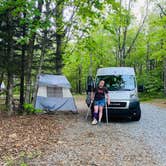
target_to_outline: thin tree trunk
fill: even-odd
[[[47,37],[47,30],[46,32],[45,30],[43,39],[42,43],[42,47],[40,59],[39,66],[36,78],[34,89],[33,98],[33,102],[32,102],[34,107],[35,107],[37,95],[38,90],[38,86],[39,78],[41,73],[42,67],[44,60],[44,56],[46,52]]]
[[[81,75],[82,71],[82,68],[81,63],[78,68],[78,93],[81,94],[82,94],[82,90],[81,86],[82,82],[81,79],[82,79]]]
[[[38,71],[36,77],[36,79],[34,87],[33,100],[32,102],[34,107],[35,107],[37,96],[38,88],[38,84],[41,73],[44,60],[44,57],[46,53],[47,39],[47,37],[48,31],[46,30],[43,31],[43,36],[41,44],[42,45],[41,54],[40,58]],[[46,22],[49,18],[47,17],[49,17],[50,9],[50,3],[52,3],[47,1],[45,7],[46,5],[46,14],[45,12],[46,16]]]
[[[6,107],[8,111],[8,114],[9,116],[13,114],[13,75],[9,70],[7,77],[8,81],[7,84],[6,99]]]
[[[78,78],[76,76],[76,95],[78,92]]]
[[[24,82],[25,68],[25,58],[26,46],[25,43],[22,47],[21,63],[21,69],[20,84],[20,110],[24,109],[23,108],[24,100]],[[24,38],[26,34],[26,29],[25,25],[23,25],[22,30],[23,31],[22,34]],[[26,16],[26,15],[24,12],[23,15],[24,19]]]
[[[62,74],[62,65],[63,67],[62,60],[62,55],[64,51],[63,48],[64,50],[64,38],[65,34],[64,30],[63,15],[63,8],[64,2],[59,0],[57,3],[56,8],[56,56],[55,65],[56,73],[58,74]]]
[[[166,57],[164,57],[163,65],[164,79],[164,93],[166,97]],[[164,15],[165,17],[166,15],[166,13],[163,7],[159,4],[156,5],[160,8],[162,14],[160,16],[162,19]],[[161,39],[161,49],[163,49],[163,39]],[[164,31],[166,27],[164,26],[163,25]]]
[[[142,75],[143,67],[143,65],[141,63],[139,66],[139,75]]]
[[[30,39],[29,47],[26,49],[28,49],[27,52],[27,69],[26,74],[27,72],[26,79],[26,88],[25,97],[25,101],[26,103],[30,103],[31,101],[31,74],[33,59],[33,54],[34,50],[33,46],[34,48],[35,34],[31,40]]]
[[[121,66],[125,66],[125,62],[126,52],[126,45],[127,35],[129,23],[129,17],[131,9],[131,0],[129,0],[128,7],[127,12],[128,10],[128,14],[125,19],[125,26],[123,30],[123,41],[121,49],[121,56],[122,54],[121,59],[122,57],[121,62]]]
[[[58,35],[57,33],[56,37],[56,41],[57,45],[56,50],[56,68],[55,66],[56,70],[57,75],[58,74],[62,74],[62,70],[61,72],[62,68],[62,39],[61,35]]]
[[[26,79],[26,85],[25,100],[26,103],[31,103],[31,77],[32,65],[33,61],[34,45],[36,37],[36,32],[34,32],[30,41],[29,40],[29,45],[27,47],[27,64]],[[38,0],[38,10],[40,13],[42,12],[42,8],[44,1],[42,0]],[[39,21],[41,17],[41,15],[42,14],[38,15],[34,18],[34,21]]]
[[[134,70],[137,76],[137,70],[136,63],[134,61],[134,67],[133,65],[134,69]]]
[[[20,85],[20,109],[24,108],[23,107],[24,101],[24,79],[25,71],[24,73],[25,61],[25,46],[23,46],[22,49],[21,64],[21,70]]]
[[[146,71],[148,74],[149,70],[149,50],[150,52],[149,40],[147,42],[147,47],[146,60]]]
[[[145,22],[148,15],[149,1],[147,0],[146,13],[140,26],[138,29],[138,30],[130,45],[127,51],[126,52],[124,59],[125,58],[126,58],[128,54],[130,54],[131,51],[140,33],[143,27]]]
[[[7,51],[6,51],[8,60],[7,77],[7,82],[6,99],[6,107],[8,111],[8,113],[10,116],[13,112],[13,70],[12,66],[14,63],[13,64],[14,59],[14,55],[13,44],[14,46],[13,39],[13,34],[14,34],[11,24],[12,26],[13,17],[11,13],[8,13],[7,18],[8,18],[7,23],[8,35],[8,39],[9,39],[7,43]]]
[[[164,59],[164,93],[166,97],[166,56]]]

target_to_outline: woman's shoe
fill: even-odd
[[[97,120],[94,118],[92,122],[92,125],[96,125],[97,124]]]

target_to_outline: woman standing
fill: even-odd
[[[107,95],[107,102],[109,106],[110,102],[110,97],[109,97],[107,88],[105,87],[104,86],[105,83],[104,80],[101,80],[99,83],[98,87],[96,87],[92,93],[91,99],[94,100],[94,106],[93,119],[92,124],[94,125],[98,123],[100,124],[101,122],[102,117],[103,113],[103,109],[106,103],[105,102],[105,95]],[[98,111],[99,113],[99,119],[98,116]]]

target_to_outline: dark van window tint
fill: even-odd
[[[116,91],[125,90],[123,91],[131,90],[135,89],[136,85],[135,81],[135,77],[132,75],[108,75],[108,76],[106,75],[104,76],[97,76],[96,80],[96,84],[98,84],[100,80],[104,80],[105,81],[105,85],[108,89],[110,91]]]

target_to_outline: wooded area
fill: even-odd
[[[80,94],[85,90],[86,78],[91,72],[95,77],[96,69],[100,67],[117,66],[129,66],[134,67],[137,74],[138,83],[144,85],[148,94],[166,94],[166,2],[163,0],[146,0],[145,6],[141,14],[141,18],[139,21],[131,10],[136,3],[135,0],[128,0],[128,2],[121,0],[109,0],[105,1],[99,0],[83,1],[75,0],[74,1],[68,0],[27,0],[1,0],[0,7],[0,85],[3,81],[6,86],[6,90],[1,90],[0,94],[6,94],[6,108],[11,115],[13,112],[13,101],[14,95],[19,96],[20,110],[21,112],[24,103],[34,103],[37,90],[37,83],[38,77],[41,73],[60,74],[64,74],[68,78],[72,85],[72,91]]]

